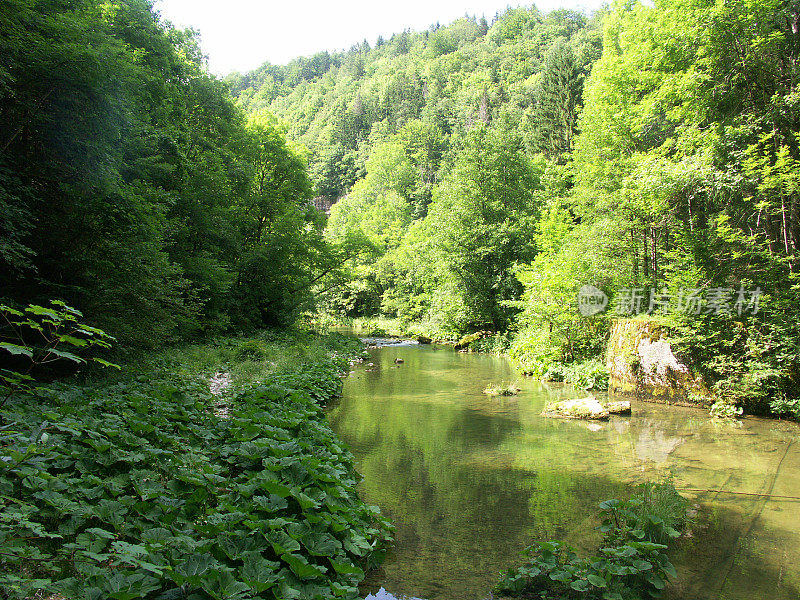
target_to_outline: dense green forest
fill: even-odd
[[[477,330],[509,333],[512,353],[528,372],[541,375],[600,355],[612,310],[588,318],[576,311],[575,290],[590,283],[611,298],[611,305],[628,313],[664,311],[670,299],[682,309],[660,315],[719,392],[754,411],[792,412],[798,408],[797,248],[798,226],[797,7],[783,2],[617,4],[590,17],[564,10],[543,14],[534,7],[510,9],[490,20],[468,17],[421,32],[406,31],[338,53],[326,52],[219,80],[207,74],[195,35],[165,26],[147,1],[111,3],[12,0],[2,14],[0,170],[3,239],[0,248],[4,300],[20,304],[58,298],[81,310],[128,347],[152,346],[189,337],[287,324],[314,309],[347,316],[389,315],[431,336],[450,337]],[[316,195],[335,202],[328,220],[308,202]]]
[[[468,17],[421,32],[402,32],[374,45],[363,42],[340,54],[322,53],[281,66],[266,64],[253,72],[226,78],[240,106],[251,113],[267,109],[288,125],[288,136],[310,149],[310,172],[318,194],[334,200],[325,239],[360,250],[347,262],[346,283],[325,295],[327,311],[351,316],[388,315],[427,335],[450,337],[477,330],[511,333],[511,351],[526,371],[542,376],[570,364],[601,356],[609,318],[647,313],[664,321],[721,397],[757,412],[798,412],[800,332],[797,321],[800,215],[798,204],[798,6],[781,1],[716,3],[669,0],[649,5],[622,2],[589,18],[570,11],[539,12],[535,7],[510,9],[490,22]],[[607,293],[615,310],[587,318],[577,311],[576,291],[588,283]]]
[[[289,323],[305,305],[314,278],[332,266],[333,254],[322,238],[322,217],[307,204],[313,192],[301,151],[288,142],[270,115],[245,116],[235,105],[224,83],[206,73],[195,35],[165,26],[146,0],[117,2],[8,0],[0,13],[0,38],[4,50],[0,65],[0,195],[3,235],[0,244],[2,295],[7,301],[22,302],[59,298],[79,308],[128,346],[152,346],[202,333]]]

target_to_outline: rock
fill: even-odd
[[[678,343],[669,340],[666,328],[656,321],[640,319],[615,319],[611,326],[607,348],[606,364],[609,375],[609,392],[618,395],[627,395],[643,401],[695,406],[710,406],[713,402],[713,395],[697,368],[687,361]]]
[[[474,332],[476,333],[466,335],[461,338],[453,347],[457,350],[466,349],[471,343],[480,339],[484,336],[484,332]]]
[[[366,596],[365,600],[421,600],[417,598],[410,598],[406,596],[402,596],[399,598],[391,594],[381,587],[379,591],[375,594],[370,594]]]
[[[209,386],[210,392],[217,397],[230,388],[232,381],[231,373],[223,372],[216,372],[209,380]]]
[[[607,420],[609,417],[609,412],[597,399],[592,396],[580,399],[568,400],[547,404],[542,414],[547,417],[566,418],[597,420]]]
[[[605,408],[610,414],[623,415],[631,415],[631,406],[630,401],[612,401],[605,404]]]

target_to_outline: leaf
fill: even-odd
[[[253,502],[261,509],[270,512],[276,512],[288,507],[288,503],[286,499],[272,493],[270,496],[253,496]]]
[[[48,351],[49,354],[52,354],[65,359],[70,360],[77,363],[84,363],[85,361],[84,359],[72,353],[64,351],[59,350],[51,347]]]
[[[217,600],[235,600],[242,599],[250,595],[251,588],[247,584],[236,580],[232,573],[228,570],[219,570],[214,572],[208,580],[204,581],[202,586],[204,590]]]
[[[57,312],[51,309],[36,305],[29,305],[24,311],[39,316],[46,316],[58,321],[62,321],[61,315]]]
[[[275,481],[264,481],[260,483],[260,487],[265,490],[282,498],[285,498],[291,495],[292,493],[291,489],[287,486]]]
[[[588,574],[587,577],[588,582],[594,586],[599,588],[603,588],[607,587],[607,583],[605,579],[595,574]]]
[[[589,583],[585,580],[579,580],[571,581],[570,586],[571,588],[577,591],[583,592],[589,590]]]
[[[319,577],[323,576],[326,570],[324,567],[314,565],[309,563],[305,557],[298,555],[286,553],[280,557],[288,564],[291,569],[299,578],[304,579]]]
[[[357,566],[351,564],[346,562],[339,562],[332,559],[328,559],[336,572],[345,575],[356,575],[362,577],[364,574],[363,570]]]
[[[272,545],[277,555],[279,555],[296,551],[301,549],[300,543],[296,540],[290,537],[285,531],[278,530],[268,533],[266,536]]]
[[[27,347],[15,344],[9,343],[0,343],[0,348],[14,355],[23,355],[29,358],[33,358],[33,354],[31,350]]]
[[[303,539],[303,541],[310,554],[318,556],[333,556],[343,545],[331,535],[322,533],[313,533]]]
[[[673,578],[677,578],[677,573],[675,568],[669,560],[663,561],[660,566],[662,570],[668,577]]]
[[[653,572],[649,572],[645,580],[652,585],[652,586],[658,590],[663,589],[666,585],[664,581],[660,576]]]
[[[116,535],[106,530],[99,528],[90,528],[86,531],[100,538],[109,540],[116,539]]]
[[[98,358],[92,358],[91,360],[105,367],[112,367],[121,370],[121,368],[118,364],[109,362],[105,360]]]
[[[73,346],[80,347],[84,347],[90,344],[87,340],[78,338],[68,335],[59,335],[59,341],[67,343]]]
[[[643,560],[636,560],[633,564],[634,567],[640,571],[644,571],[652,569],[652,565],[650,562]]]
[[[200,576],[207,572],[216,561],[208,554],[204,555],[192,555],[185,562],[178,566],[175,572],[185,580],[196,585],[200,580]]]
[[[247,552],[243,557],[244,564],[241,571],[241,577],[247,584],[259,593],[271,587],[278,579],[278,574],[277,572],[280,567],[280,563],[267,560],[258,552]]]

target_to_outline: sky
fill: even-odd
[[[407,28],[422,30],[437,22],[444,25],[467,14],[486,17],[489,23],[497,11],[502,12],[509,5],[530,4],[503,0],[398,0],[382,3],[378,0],[321,1],[317,0],[261,0],[155,0],[155,7],[164,18],[180,28],[191,27],[200,31],[203,51],[209,58],[209,71],[222,76],[232,71],[249,71],[268,61],[274,64],[284,64],[298,56],[307,56],[323,50],[333,51],[348,48],[366,38],[372,46],[380,34],[386,38]],[[604,3],[600,0],[541,0],[535,4],[544,12],[557,8],[592,11]]]

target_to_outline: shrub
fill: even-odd
[[[770,404],[770,410],[775,415],[785,417],[796,420],[800,420],[800,399],[790,399],[785,397],[781,397],[772,401]]]
[[[489,384],[483,391],[483,393],[489,396],[511,396],[516,395],[521,391],[516,382],[505,384]]]
[[[599,360],[588,360],[580,363],[573,363],[560,366],[560,374],[563,381],[570,383],[581,389],[604,391],[608,389],[609,383],[609,374],[604,363]]]
[[[589,600],[630,600],[658,596],[669,578],[677,576],[666,554],[667,545],[662,543],[678,536],[685,523],[686,501],[680,497],[670,484],[649,484],[640,487],[638,494],[628,501],[608,500],[600,503],[604,540],[597,554],[588,558],[579,558],[572,547],[562,542],[537,542],[522,553],[528,558],[522,566],[509,569],[495,589],[500,594],[516,597],[537,598],[544,600],[584,599]]]
[[[254,361],[264,360],[268,355],[268,351],[265,344],[259,340],[246,340],[238,344],[234,354],[235,358],[240,361],[249,360],[256,360]]]
[[[718,400],[711,406],[710,415],[715,418],[724,419],[734,419],[737,417],[742,415],[743,409],[723,400]]]
[[[480,338],[470,343],[468,348],[474,351],[495,354],[502,354],[508,351],[511,345],[509,334],[497,332],[492,335],[488,335]]]

